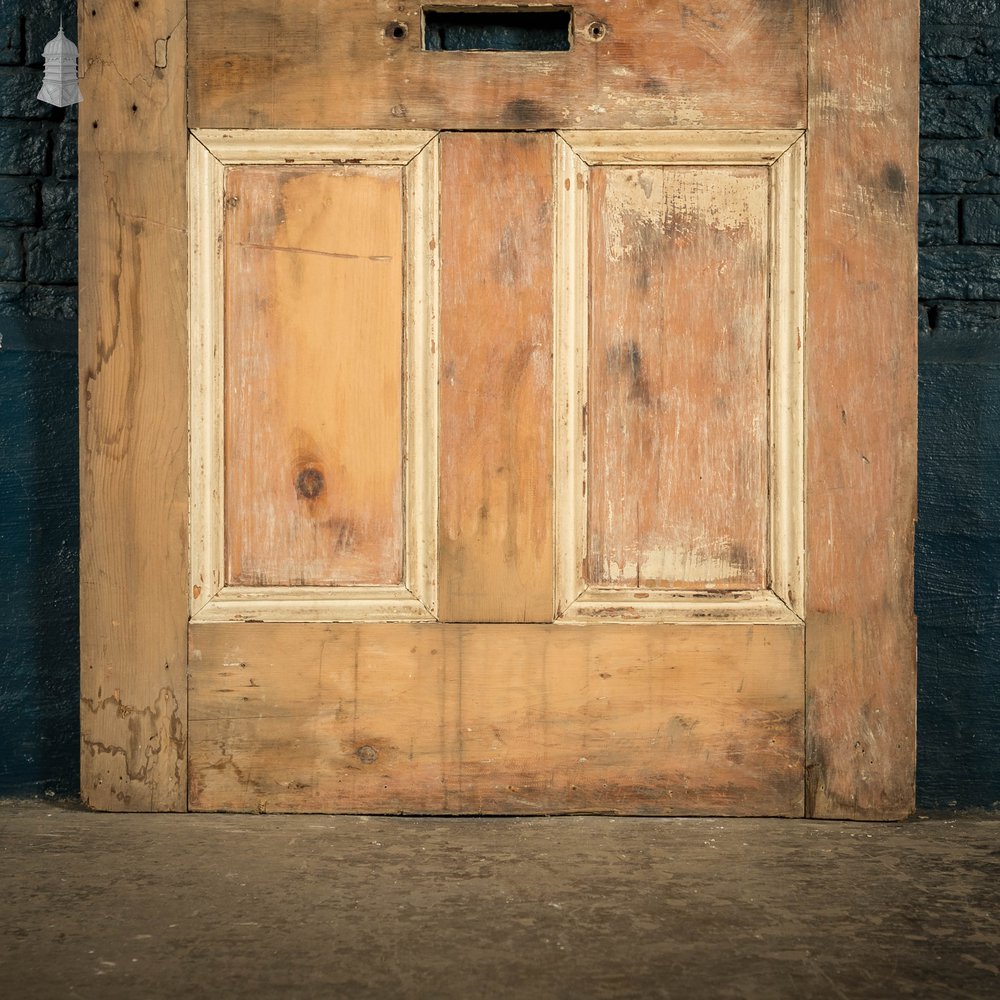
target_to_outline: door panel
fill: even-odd
[[[761,589],[767,586],[768,456],[768,170],[764,167],[607,167],[591,170],[591,296],[587,585],[640,589],[717,590]]]
[[[398,167],[286,167],[261,165],[229,168],[225,183],[225,505],[227,584],[258,586],[321,586],[341,584],[402,584],[403,567],[402,313],[403,299],[402,169]]]
[[[802,814],[803,626],[722,625],[357,625],[196,623],[191,630],[190,747],[190,807],[205,810],[461,813],[531,813],[593,811],[629,814]]]
[[[552,521],[553,135],[516,133],[460,134],[442,135],[440,404],[440,619],[444,621],[549,622],[553,613]]]

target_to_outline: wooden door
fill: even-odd
[[[99,807],[448,813],[572,812],[899,816],[912,805],[913,711],[912,561],[914,388],[914,8],[888,1],[848,13],[841,5],[619,2],[506,10],[504,26],[531,51],[484,51],[469,4],[192,4],[183,48],[183,5],[160,0],[127,16],[154,56],[152,76],[89,62],[96,118],[85,128],[81,260],[89,262],[81,332],[83,445],[83,790]],[[108,44],[100,32],[83,31],[82,58]]]

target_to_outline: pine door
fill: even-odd
[[[871,13],[744,0],[652,6],[632,0],[576,6],[277,2],[199,3],[188,10],[186,54],[178,31],[159,34],[169,3],[130,15],[153,39],[153,77],[110,79],[96,60],[94,93],[112,121],[81,125],[86,182],[81,240],[97,292],[83,309],[84,524],[83,783],[86,800],[106,807],[349,812],[901,815],[912,800],[913,634],[910,609],[913,497],[913,115],[905,85],[912,78],[914,9],[882,2],[889,27],[870,35]],[[123,88],[144,91],[129,114],[114,104]],[[149,183],[173,193],[154,208]]]

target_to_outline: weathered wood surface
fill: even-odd
[[[552,511],[553,137],[502,133],[466,135],[454,133],[441,136],[442,181],[441,238],[439,618],[444,621],[551,621],[553,601]]]
[[[399,167],[333,166],[231,167],[226,174],[225,399],[226,427],[225,490],[228,583],[256,586],[306,586],[400,583],[403,575],[403,459],[402,418],[403,314],[402,177]]]
[[[304,4],[299,0],[204,0],[191,6],[190,122],[194,127],[251,128],[442,128],[475,129],[738,127],[765,129],[804,127],[806,106],[806,1],[730,0],[723,4],[700,0],[654,7],[644,0],[591,1],[574,7],[575,32],[569,52],[429,52],[421,50],[420,5],[410,0],[347,0],[334,4]],[[592,41],[588,28],[597,21],[607,26],[602,40]],[[405,38],[392,38],[391,25],[404,25]]]
[[[823,818],[898,818],[912,811],[914,801],[915,653],[912,589],[916,474],[916,261],[918,6],[913,0],[887,0],[878,4],[848,4],[826,0],[813,5],[810,45],[809,294],[807,372],[807,732],[808,812]]]
[[[81,694],[81,790],[84,803],[99,810],[180,810],[186,803],[187,444],[185,28],[185,4],[179,0],[145,0],[141,6],[120,2],[81,9],[80,232]]]
[[[764,167],[610,167],[591,169],[591,315],[588,422],[589,438],[589,496],[587,583],[605,587],[736,590],[762,588],[768,584],[768,290],[769,269],[768,170]]]
[[[191,626],[190,806],[203,810],[473,813],[607,812],[661,814],[802,815],[803,626],[604,626],[588,628],[554,625],[204,625]]]

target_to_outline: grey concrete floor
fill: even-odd
[[[1000,818],[916,819],[906,824],[859,824],[772,820],[663,820],[614,818],[470,819],[92,814],[66,804],[0,801],[0,996],[12,998],[311,997],[514,998],[657,997],[684,998],[1000,997]]]

